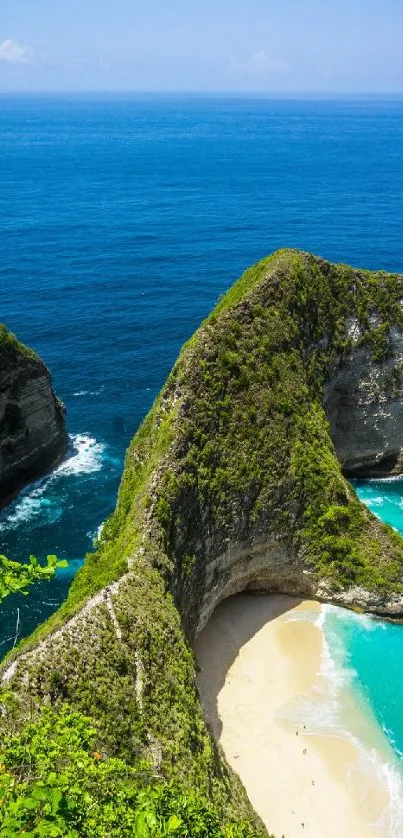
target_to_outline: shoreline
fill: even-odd
[[[380,838],[380,821],[389,803],[387,790],[376,776],[362,771],[363,753],[354,737],[337,730],[330,733],[326,730],[326,719],[321,733],[321,714],[325,713],[324,691],[330,687],[321,669],[325,646],[324,636],[320,625],[322,607],[318,602],[306,601],[283,595],[255,596],[242,594],[222,602],[196,642],[196,655],[200,667],[199,690],[206,717],[232,768],[240,777],[253,805],[268,829],[278,838],[297,838],[303,834],[313,838],[338,838],[342,835],[352,835],[356,838]],[[360,709],[351,694],[351,711],[360,721],[360,727],[371,728],[371,720],[361,720]]]

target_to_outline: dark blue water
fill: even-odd
[[[177,97],[173,98],[0,98],[0,222],[1,320],[37,351],[52,370],[55,389],[67,406],[71,448],[69,459],[54,475],[26,491],[0,519],[0,550],[14,560],[53,552],[71,561],[70,569],[26,598],[10,599],[2,609],[1,651],[13,642],[17,607],[20,611],[20,635],[26,634],[64,599],[71,576],[90,547],[96,531],[114,507],[125,448],[164,381],[181,346],[227,288],[248,265],[280,246],[302,247],[328,258],[371,268],[402,270],[403,100],[329,102]]]

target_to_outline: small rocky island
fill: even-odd
[[[66,451],[68,438],[65,423],[65,408],[52,391],[50,371],[36,354],[17,340],[4,326],[0,324],[0,508],[7,504],[26,484],[47,472],[61,460]]]
[[[403,617],[403,540],[371,514],[360,502],[345,475],[398,473],[402,468],[403,420],[403,277],[334,265],[303,252],[283,250],[255,265],[232,287],[183,350],[167,382],[129,448],[115,512],[104,527],[95,552],[89,556],[74,581],[66,604],[2,664],[2,678],[16,700],[2,712],[3,734],[24,724],[25,716],[46,701],[59,711],[64,702],[95,720],[102,754],[119,756],[133,766],[141,756],[150,762],[158,782],[172,781],[185,790],[197,788],[224,818],[246,818],[256,836],[267,834],[206,726],[198,695],[193,643],[219,603],[231,595],[245,590],[286,593],[357,607],[390,617]],[[63,439],[62,412],[51,392],[48,375],[40,363],[11,345],[10,351],[21,366],[15,411],[9,413],[7,436],[22,445],[25,407],[33,397],[31,370],[40,384],[36,415],[48,398],[49,465]],[[4,496],[14,491],[11,481],[3,489]],[[41,458],[32,455],[32,473]],[[15,392],[11,372],[8,393]]]

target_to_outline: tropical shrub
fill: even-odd
[[[0,601],[10,594],[18,592],[25,595],[27,592],[27,587],[37,581],[49,580],[54,575],[56,568],[66,567],[68,563],[64,560],[59,562],[55,555],[48,555],[47,560],[45,565],[41,565],[37,558],[31,555],[28,563],[24,564],[10,560],[0,553]]]
[[[254,834],[246,823],[222,823],[211,804],[196,793],[186,793],[170,784],[164,783],[153,774],[151,766],[143,760],[133,767],[116,758],[111,758],[97,749],[97,731],[90,719],[64,705],[58,712],[49,707],[42,707],[33,719],[4,743],[0,751],[0,838],[41,838],[47,836],[54,838],[118,838],[129,835],[139,838],[243,838],[253,838]],[[11,697],[4,694],[3,702],[11,701]]]

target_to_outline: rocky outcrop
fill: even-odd
[[[245,273],[185,347],[166,384],[128,450],[116,511],[105,525],[95,553],[88,558],[72,585],[66,604],[10,660],[2,671],[23,717],[27,707],[49,701],[57,706],[65,701],[96,719],[107,753],[120,754],[133,763],[142,755],[153,761],[157,776],[202,789],[223,810],[254,818],[205,729],[198,697],[192,643],[221,600],[244,589],[309,596],[397,618],[403,617],[403,540],[362,505],[342,472],[355,472],[363,468],[398,469],[403,442],[402,413],[403,277],[359,271],[295,251],[280,251]]]
[[[330,425],[332,439],[345,475],[384,476],[403,472],[403,336],[400,330],[391,329],[388,353],[382,362],[372,361],[370,348],[361,346],[362,331],[356,323],[349,326],[352,339],[352,351],[339,370],[325,386],[324,405]]]
[[[2,326],[0,330],[0,508],[10,501],[24,485],[40,476],[53,467],[63,456],[67,447],[67,434],[65,424],[65,409],[52,390],[50,373],[38,356],[20,343]]]

